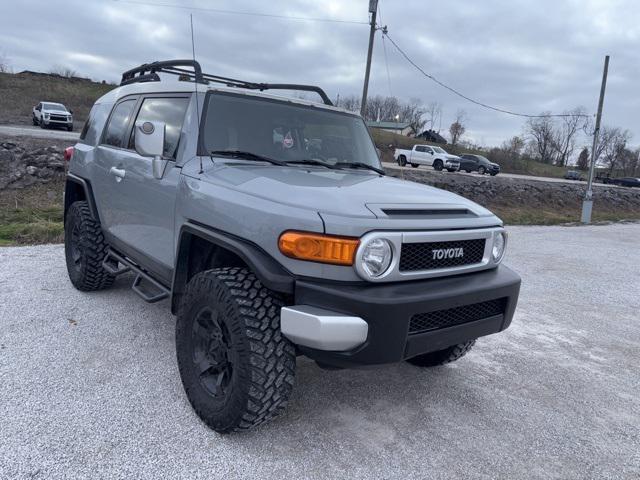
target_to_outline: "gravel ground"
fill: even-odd
[[[87,295],[74,290],[66,277],[62,246],[1,248],[0,256],[0,478],[563,478],[640,478],[640,330],[638,308],[640,285],[638,280],[640,224],[581,227],[513,227],[507,262],[523,276],[521,300],[512,326],[507,332],[482,339],[468,356],[449,366],[424,371],[406,364],[375,369],[328,372],[301,358],[298,364],[296,389],[285,417],[246,434],[221,436],[207,429],[193,413],[182,390],[175,361],[174,321],[165,304],[146,305],[129,290],[126,278],[121,278],[112,290]]]

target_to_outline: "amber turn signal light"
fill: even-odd
[[[279,249],[286,256],[297,259],[339,265],[353,265],[355,253],[359,243],[359,239],[350,237],[344,237],[293,231],[287,231],[280,236],[279,243]]]

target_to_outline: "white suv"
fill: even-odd
[[[42,129],[51,126],[59,126],[64,127],[69,131],[73,131],[73,120],[72,111],[67,109],[63,104],[50,102],[41,102],[32,109],[32,120],[34,125],[40,125]]]

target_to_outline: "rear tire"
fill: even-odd
[[[443,169],[443,162],[440,160],[438,159],[434,161],[433,166],[434,170],[438,171],[442,171]]]
[[[476,340],[472,340],[467,342],[451,346],[445,349],[420,355],[407,360],[408,363],[420,367],[429,367],[440,366],[458,360],[468,353],[476,342]]]
[[[65,229],[65,255],[68,274],[71,281],[75,288],[81,291],[94,291],[107,288],[112,285],[115,278],[104,269],[102,263],[107,254],[108,246],[104,239],[100,224],[92,217],[87,201],[79,201],[72,204],[66,214]]]
[[[293,388],[296,356],[293,344],[280,331],[280,312],[283,302],[277,295],[265,288],[251,272],[244,268],[233,267],[212,269],[198,273],[188,283],[177,319],[176,328],[176,349],[178,365],[183,385],[188,399],[197,414],[207,426],[220,433],[247,430],[275,417],[284,411]]]
[[[403,167],[406,166],[407,163],[406,158],[404,155],[401,155],[398,159],[398,164]]]

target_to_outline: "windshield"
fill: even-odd
[[[64,105],[57,103],[43,103],[43,108],[49,110],[57,110],[66,111],[66,107]]]
[[[447,152],[443,149],[439,147],[432,147],[435,152],[442,153],[446,154]]]
[[[248,152],[285,162],[314,160],[329,164],[361,162],[379,168],[380,163],[374,146],[365,124],[359,116],[279,100],[226,93],[209,93],[205,110],[204,124],[201,136],[202,154],[226,150]]]

